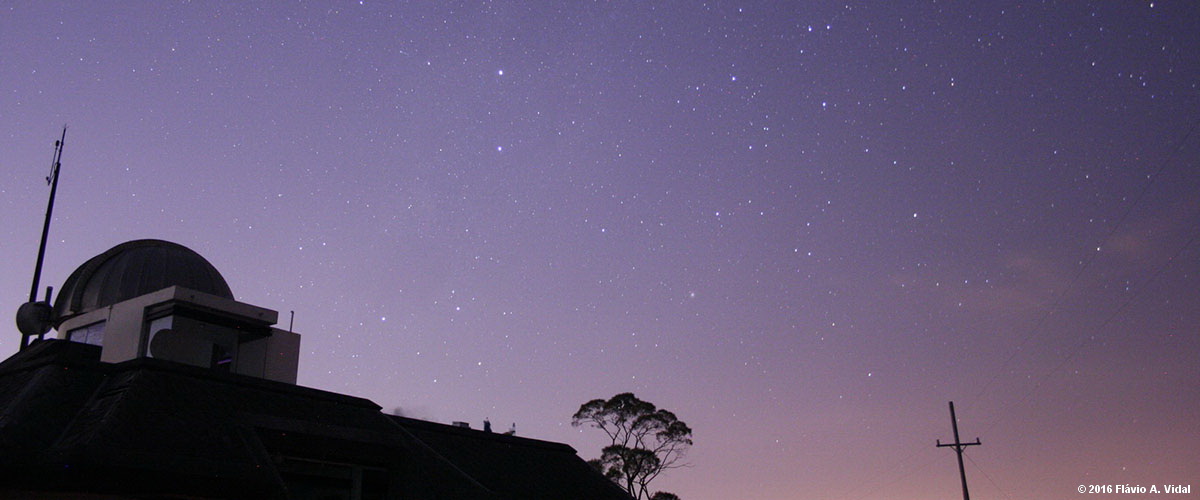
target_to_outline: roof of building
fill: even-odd
[[[569,445],[491,433],[384,414],[372,401],[309,388],[145,358],[118,363],[100,363],[98,347],[64,340],[39,341],[0,364],[0,482],[11,491],[40,492],[48,491],[193,498],[290,498],[295,474],[331,474],[317,469],[347,465],[386,476],[387,497],[442,499],[564,499],[629,500],[629,496],[590,467]]]
[[[182,245],[156,239],[144,239],[122,243],[90,259],[76,269],[65,281],[54,304],[56,326],[70,317],[107,306],[174,285],[233,300],[233,295],[226,281],[213,265],[196,252]]]

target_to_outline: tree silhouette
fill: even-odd
[[[681,459],[692,444],[692,430],[670,411],[656,408],[654,404],[638,399],[633,393],[621,393],[607,400],[597,399],[583,404],[572,418],[572,426],[590,425],[603,431],[610,439],[610,444],[602,449],[601,457],[590,462],[607,477],[623,487],[631,495],[640,500],[679,498],[670,493],[660,492],[650,495],[649,484],[664,471],[685,466]]]

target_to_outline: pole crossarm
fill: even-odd
[[[941,443],[940,440],[936,440],[936,447],[951,447],[955,450],[957,457],[964,500],[970,500],[962,454],[966,446],[981,445],[980,439],[977,437],[975,441],[965,443],[961,441],[958,429],[956,416],[953,402],[951,401],[949,405],[954,436],[954,443]]]

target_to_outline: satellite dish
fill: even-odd
[[[52,306],[47,302],[26,302],[19,307],[16,317],[16,322],[18,329],[26,338],[30,336],[42,336],[50,330],[52,323]]]

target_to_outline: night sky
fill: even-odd
[[[131,238],[163,238],[195,249],[221,270],[239,301],[278,310],[284,329],[291,310],[302,339],[299,384],[369,398],[389,411],[441,422],[461,420],[573,445],[585,459],[599,456],[601,432],[569,425],[581,403],[627,391],[673,411],[695,429],[690,468],[670,472],[655,484],[686,499],[919,499],[960,497],[955,453],[934,443],[952,441],[947,401],[955,401],[963,439],[983,441],[966,452],[967,477],[976,499],[1079,499],[1078,484],[1189,484],[1200,499],[1200,32],[1200,4],[1192,1],[771,3],[765,2],[366,2],[10,2],[0,8],[0,299],[11,315],[27,298],[46,202],[53,141],[69,126],[42,284],[57,287],[86,259]],[[20,337],[12,323],[0,339],[0,356],[15,353]]]

